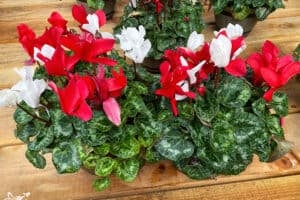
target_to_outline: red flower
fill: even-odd
[[[247,61],[248,65],[252,68],[254,73],[253,82],[256,85],[262,84],[264,82],[270,87],[268,91],[264,94],[264,99],[267,101],[271,101],[274,92],[279,88],[283,86],[287,83],[289,79],[296,75],[300,73],[300,62],[294,62],[292,56],[288,55],[279,58],[279,50],[271,41],[266,41],[263,45],[262,49],[262,53],[254,53],[249,57]]]
[[[64,49],[60,46],[58,46],[55,51],[51,59],[48,58],[43,56],[44,55],[39,55],[39,57],[45,64],[45,68],[46,70],[49,75],[66,76],[74,67],[74,66],[78,61],[78,59],[74,56],[67,56]]]
[[[54,82],[50,82],[49,85],[54,91],[58,95],[62,111],[68,115],[77,117],[83,121],[87,121],[91,119],[92,117],[92,111],[91,109],[85,100],[89,95],[89,90],[85,82],[81,79],[75,76],[74,75],[69,81],[68,85],[64,88],[58,88]]]
[[[113,66],[117,63],[114,60],[106,57],[100,57],[101,54],[104,54],[113,49],[114,44],[115,40],[113,39],[94,39],[94,38],[91,34],[87,33],[80,36],[71,34],[62,37],[61,40],[62,45],[63,45],[73,51],[75,56],[79,59],[83,60],[83,61],[102,64],[110,66]]]
[[[67,28],[66,23],[67,25],[67,20],[64,19],[60,14],[61,13],[56,12],[52,12],[49,18],[48,17],[48,22],[54,27],[62,28],[64,31],[64,33],[67,33]]]
[[[33,60],[34,50],[34,42],[36,38],[36,36],[33,30],[29,28],[26,24],[20,24],[17,26],[19,41],[22,45],[26,52],[28,53],[32,60]]]
[[[170,50],[165,50],[165,58],[168,60],[163,62],[160,66],[161,78],[160,80],[161,84],[161,88],[156,90],[156,95],[164,96],[164,97],[168,98],[171,104],[173,113],[176,117],[178,114],[177,105],[176,101],[184,99],[188,97],[191,98],[195,98],[195,93],[189,91],[189,84],[187,80],[188,76],[187,69],[188,71],[189,67],[185,65],[186,63],[181,62],[180,54],[176,51]]]

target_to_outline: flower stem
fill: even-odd
[[[52,123],[51,122],[38,116],[37,115],[32,113],[25,108],[19,104],[17,104],[17,106],[29,115],[35,119],[39,120],[45,123],[46,123],[47,127],[48,126]]]
[[[220,79],[220,68],[217,68],[214,75],[214,89],[216,89],[219,83]]]

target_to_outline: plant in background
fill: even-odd
[[[283,4],[282,0],[267,1],[263,0],[246,1],[236,0],[210,0],[212,6],[215,14],[216,15],[223,12],[230,13],[231,13],[233,17],[237,20],[242,20],[246,18],[250,15],[255,15],[257,19],[261,21],[266,19],[268,16],[270,14],[279,8],[284,8],[284,4]]]
[[[123,28],[132,27],[138,28],[142,24],[145,28],[146,32],[146,36],[151,42],[152,46],[148,56],[157,60],[161,59],[165,50],[168,49],[175,49],[176,47],[185,45],[190,34],[193,31],[201,32],[204,27],[204,23],[201,17],[203,9],[200,2],[189,0],[159,0],[155,1],[135,0],[131,0],[124,10],[124,14],[121,18],[119,25],[115,27],[114,31],[116,34],[120,34]]]

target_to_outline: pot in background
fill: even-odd
[[[154,74],[158,74],[160,73],[160,69],[159,68],[162,61],[161,59],[159,60],[157,60],[153,58],[147,57],[149,58],[145,58],[142,64],[143,67],[149,72]]]
[[[223,12],[217,15],[215,15],[215,20],[216,26],[220,29],[226,27],[230,23],[234,24],[238,24],[242,26],[244,31],[244,34],[247,35],[253,28],[257,22],[257,19],[255,15],[254,14],[250,15],[246,18],[243,20],[235,20],[231,13],[224,11]]]

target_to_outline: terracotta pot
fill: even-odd
[[[155,74],[159,74],[160,72],[159,67],[162,61],[161,59],[159,60],[157,60],[153,58],[145,58],[143,63],[142,64],[143,67],[149,72]]]
[[[106,15],[107,20],[112,18],[115,11],[114,6],[115,8],[116,0],[105,0],[105,5],[103,9]],[[88,7],[86,2],[88,1],[86,0],[77,0],[77,2],[85,6],[89,12],[95,12],[95,9],[90,8]]]
[[[217,15],[215,15],[215,19],[216,25],[219,29],[226,27],[229,23],[236,24],[238,24],[242,26],[244,30],[244,34],[246,34],[250,32],[253,28],[257,22],[257,19],[255,15],[250,15],[246,18],[243,20],[238,20],[234,19],[230,12],[223,12]]]

